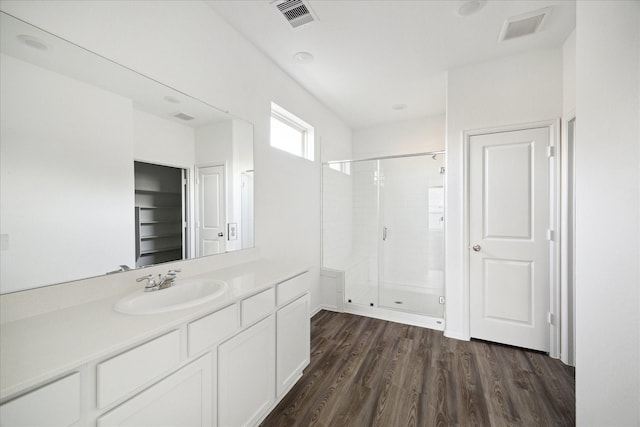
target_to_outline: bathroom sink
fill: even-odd
[[[227,289],[227,285],[225,282],[213,279],[189,279],[185,280],[176,280],[173,286],[165,289],[148,292],[144,292],[144,288],[132,293],[117,301],[114,309],[120,313],[137,315],[161,313],[195,306],[212,300],[224,294]]]

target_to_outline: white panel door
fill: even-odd
[[[470,308],[470,331],[472,337],[542,351],[549,351],[549,330],[547,319],[549,308],[549,244],[547,236],[549,225],[549,159],[547,153],[550,131],[548,127],[472,136],[469,142],[469,166]]]
[[[197,252],[196,256],[203,256],[221,253],[225,252],[226,248],[225,243],[225,230],[226,224],[225,191],[224,166],[198,167],[197,194]]]

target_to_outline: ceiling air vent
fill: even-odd
[[[540,31],[545,21],[551,10],[551,7],[542,9],[509,18],[505,21],[499,36],[499,41],[504,41],[536,33]]]
[[[192,120],[196,117],[194,117],[192,116],[182,112],[179,112],[172,115],[175,117],[179,119],[187,121]]]
[[[294,29],[295,28],[313,21],[317,19],[310,6],[305,0],[276,0],[274,3],[280,12],[291,25]]]

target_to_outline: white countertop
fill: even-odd
[[[4,400],[56,376],[63,374],[80,366],[159,335],[189,321],[194,320],[301,273],[309,269],[291,263],[260,260],[218,270],[189,278],[209,277],[227,282],[228,286],[225,294],[209,302],[197,306],[164,313],[145,315],[129,315],[116,312],[113,308],[117,300],[137,289],[140,285],[118,295],[7,323],[0,326],[0,399]]]

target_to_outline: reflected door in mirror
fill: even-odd
[[[198,208],[197,215],[197,256],[211,255],[225,252],[226,233],[226,220],[224,172],[224,166],[198,167],[197,183],[198,187],[197,194],[197,204]]]

